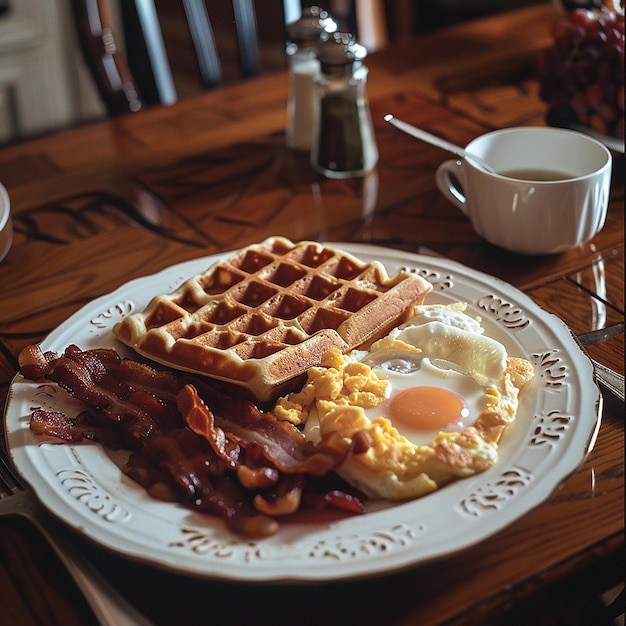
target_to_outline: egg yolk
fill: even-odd
[[[456,394],[444,388],[433,386],[420,386],[403,390],[391,398],[388,407],[388,417],[398,428],[402,425],[416,429],[427,429],[442,428],[453,422],[460,422],[468,415],[468,411],[462,399]]]

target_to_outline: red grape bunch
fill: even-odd
[[[564,127],[580,125],[609,136],[624,138],[624,17],[604,7],[594,9],[575,8],[566,16],[560,18],[554,23],[552,31],[553,45],[539,52],[537,60],[538,75],[540,83],[540,96],[548,105],[546,120],[551,126]]]

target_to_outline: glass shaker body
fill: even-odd
[[[318,46],[331,33],[337,29],[337,22],[321,7],[314,5],[303,8],[300,18],[286,26],[289,43],[286,50],[289,74],[289,95],[287,109],[286,143],[289,148],[308,152],[311,148],[312,134],[314,94],[314,77],[320,70],[320,63],[317,57]]]
[[[288,147],[297,150],[310,151],[312,143],[312,132],[314,116],[314,79],[320,70],[320,64],[317,58],[315,47],[306,47],[300,48],[294,45],[287,50],[289,75],[289,95],[287,111],[288,120],[286,141]]]
[[[363,65],[358,65],[355,70],[343,75],[320,73],[315,80],[315,102],[313,135],[314,139],[311,154],[311,164],[316,171],[330,178],[340,179],[361,176],[371,171],[378,163],[378,151],[366,91],[368,69]]]

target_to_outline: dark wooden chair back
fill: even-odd
[[[165,25],[161,23],[154,0],[123,0],[119,3],[120,17],[114,16],[110,0],[73,0],[73,9],[80,45],[93,78],[110,115],[134,112],[156,104],[170,104],[180,98],[173,77],[171,64],[164,38]],[[201,79],[202,88],[209,89],[222,83],[222,66],[205,0],[180,0],[182,6]],[[241,77],[253,77],[261,71],[256,13],[253,0],[232,0]],[[121,35],[115,27],[119,24],[123,31]]]
[[[271,53],[265,57],[270,69],[285,68],[285,24],[300,17],[302,7],[318,3],[308,0],[245,0],[118,0],[119,15],[113,12],[113,0],[71,0],[79,42],[89,69],[110,116],[134,112],[150,106],[172,104],[182,95],[221,85],[225,76],[230,80],[251,77],[260,73],[262,69],[258,22],[272,34]],[[374,50],[387,44],[387,39],[383,0],[327,0],[320,3],[330,9],[344,27],[361,36],[367,48]],[[180,25],[184,27],[185,47],[181,46]],[[188,83],[180,82],[181,64]],[[199,77],[190,88],[188,79],[191,75]],[[267,40],[263,51],[268,52]]]

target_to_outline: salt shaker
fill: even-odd
[[[318,45],[328,34],[337,30],[337,23],[326,11],[317,6],[311,6],[303,9],[301,17],[296,21],[287,25],[287,35],[290,42],[286,48],[289,76],[289,97],[287,111],[288,118],[286,142],[289,148],[308,152],[311,148],[312,140],[314,93],[314,77],[319,73],[320,64],[317,58]]]
[[[311,152],[311,164],[316,171],[330,178],[340,179],[361,176],[371,171],[378,162],[378,152],[366,92],[368,68],[362,63],[367,51],[356,43],[351,35],[344,33],[336,33],[319,46],[318,56],[321,70],[315,80],[315,98],[313,136],[313,144]]]

